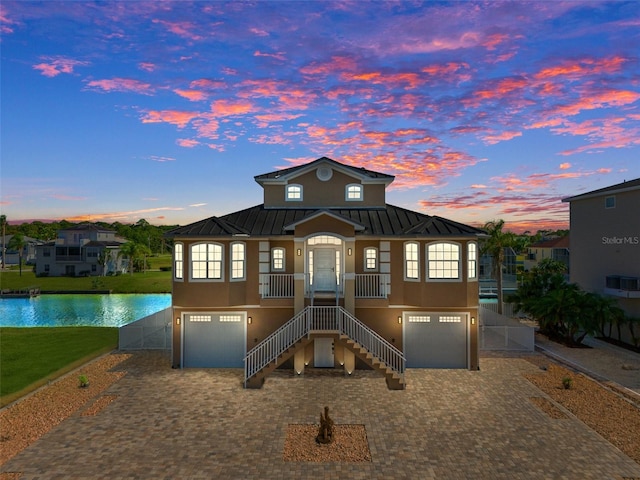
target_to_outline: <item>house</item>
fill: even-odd
[[[93,224],[81,224],[59,231],[55,240],[38,246],[36,250],[36,262],[35,271],[37,276],[94,276],[114,274],[122,270],[123,261],[119,253],[121,246],[127,241],[123,238],[117,236],[115,231],[102,228]]]
[[[14,235],[5,235],[4,238],[5,244],[2,243],[2,238],[0,235],[0,260],[4,252],[5,257],[3,264],[6,265],[18,265],[20,261],[20,251],[10,248],[9,246]],[[28,236],[23,236],[24,244],[25,244],[22,250],[22,262],[27,265],[31,265],[35,263],[36,251],[37,246],[42,244],[42,241]]]
[[[563,199],[570,204],[570,252],[570,280],[580,285],[584,290],[609,295],[616,298],[620,307],[630,316],[640,318],[640,178]],[[629,333],[623,331],[623,341],[630,343]]]
[[[570,270],[570,257],[569,252],[570,240],[570,236],[563,236],[539,241],[529,246],[527,256],[524,263],[524,269],[527,271],[536,266],[541,260],[550,259],[565,264],[568,273]]]
[[[267,375],[277,367],[292,368],[298,376],[304,374],[305,367],[342,368],[347,376],[357,368],[373,368],[385,375],[389,388],[404,389],[404,367],[478,369],[478,237],[485,235],[481,230],[453,221],[386,204],[386,188],[393,182],[394,176],[349,166],[324,157],[309,163],[256,176],[255,181],[262,187],[264,203],[219,217],[212,217],[172,230],[166,235],[174,240],[173,269],[173,367],[245,367],[245,386],[259,388]]]

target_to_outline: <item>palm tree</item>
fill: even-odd
[[[511,232],[503,232],[504,220],[493,221],[486,222],[483,228],[489,236],[483,240],[480,246],[480,254],[489,254],[492,258],[492,269],[496,276],[496,281],[498,300],[498,313],[502,315],[503,299],[503,281],[504,249],[516,245],[516,235]]]
[[[6,227],[7,219],[6,215],[0,215],[0,222],[2,229],[2,250],[0,253],[2,257],[1,261],[0,266],[3,269],[5,266],[6,244],[5,240],[6,232]]]
[[[21,277],[22,271],[22,260],[24,248],[27,246],[27,242],[25,240],[23,234],[18,233],[13,235],[9,242],[8,247],[10,249],[18,251],[19,259],[19,271]]]

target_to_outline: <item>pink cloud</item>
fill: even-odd
[[[138,64],[138,67],[142,70],[149,72],[153,72],[157,67],[155,64],[148,62],[142,62]]]
[[[255,51],[253,55],[256,57],[266,57],[273,58],[280,61],[285,61],[286,59],[284,52],[270,53],[266,53],[258,51]]]
[[[211,105],[212,112],[217,116],[226,116],[243,115],[252,112],[255,107],[251,102],[244,100],[240,101],[230,100],[216,100]]]
[[[197,146],[201,144],[199,141],[191,139],[177,139],[176,142],[179,146],[187,148],[192,148]]]
[[[202,40],[202,36],[194,32],[196,27],[194,23],[185,21],[181,22],[173,22],[156,19],[152,19],[152,23],[159,24],[167,28],[167,30],[176,35],[193,41],[197,41]],[[216,25],[214,24],[210,24],[209,27]]]
[[[195,118],[197,118],[199,114],[192,112],[173,110],[164,110],[160,111],[153,110],[144,112],[142,119],[142,123],[168,123],[173,124],[181,128],[183,128]]]
[[[512,131],[505,131],[495,134],[485,135],[483,138],[486,144],[492,145],[503,141],[507,141],[513,139],[513,138],[522,136],[522,132]]]
[[[113,79],[94,80],[87,82],[87,88],[93,89],[107,93],[114,92],[130,92],[145,95],[153,95],[154,89],[150,84],[133,79],[121,78],[111,78]]]
[[[42,57],[40,58],[45,61],[39,64],[33,65],[33,69],[39,70],[44,76],[53,77],[63,73],[70,74],[74,73],[74,68],[80,66],[85,66],[89,65],[89,62],[76,60],[63,57]]]
[[[180,96],[187,99],[191,101],[201,101],[207,99],[207,94],[201,91],[197,90],[190,90],[174,89],[174,92]]]
[[[559,166],[560,169],[563,170],[571,168],[571,164],[567,162],[563,163],[562,162]]]

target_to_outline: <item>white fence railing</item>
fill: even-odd
[[[356,274],[355,281],[355,298],[387,298],[390,290],[390,278],[389,274]]]
[[[334,332],[346,335],[360,345],[366,348],[372,354],[401,375],[404,375],[406,361],[401,351],[388,342],[341,307],[309,306],[295,316],[246,354],[245,361],[245,382],[276,359],[289,348],[305,336],[313,332]]]
[[[172,308],[169,307],[165,309],[119,328],[119,350],[139,350],[143,349],[164,350],[171,350],[172,321]]]
[[[294,298],[294,274],[260,274],[259,285],[261,298]]]
[[[493,306],[497,310],[497,304],[481,304],[479,310],[480,340],[480,350],[503,350],[526,351],[534,351],[535,345],[535,332],[534,328],[523,324],[517,320],[504,315],[501,315],[494,311]],[[508,310],[513,311],[509,304],[505,304],[508,308],[502,311]]]

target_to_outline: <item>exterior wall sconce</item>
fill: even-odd
[[[250,315],[247,319],[248,324],[252,324],[252,318]]]
[[[296,254],[297,252],[297,256],[301,256],[302,254],[302,250],[299,248],[298,247]]]
[[[398,324],[401,324],[402,322],[402,316],[398,316]]]
[[[471,319],[471,325],[475,325],[475,321],[476,321],[475,317],[472,316]]]
[[[352,256],[352,248],[348,248],[347,251],[348,256]]]
[[[180,325],[180,318],[178,318],[180,317],[176,318],[176,325]]]

